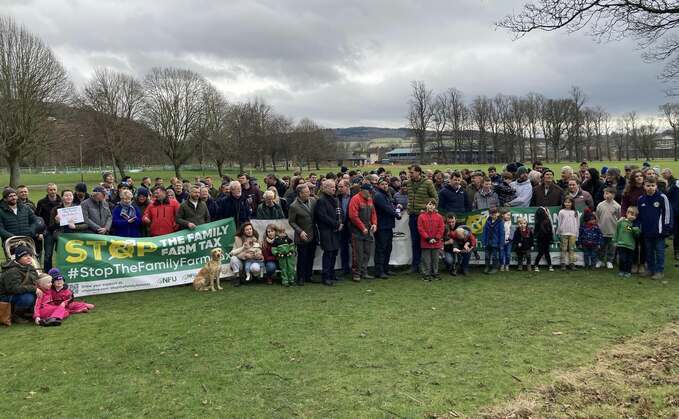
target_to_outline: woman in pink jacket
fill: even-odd
[[[439,280],[440,278],[438,271],[439,259],[439,253],[443,246],[443,241],[445,229],[444,218],[436,211],[436,202],[431,198],[426,205],[426,211],[422,213],[418,216],[417,225],[420,238],[420,246],[422,250],[420,269],[423,276],[423,280],[428,281],[432,279]]]

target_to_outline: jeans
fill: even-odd
[[[446,267],[446,269],[450,271],[451,270],[456,267],[456,265],[460,263],[458,254],[449,252],[444,252],[444,263]]]
[[[599,260],[605,263],[609,262],[613,263],[615,258],[615,245],[612,237],[604,237],[602,245],[599,252]]]
[[[417,270],[420,264],[421,256],[420,238],[419,231],[417,225],[418,214],[409,214],[409,227],[411,239],[412,257],[412,262],[411,266],[413,270]]]
[[[375,275],[379,276],[388,272],[389,268],[389,262],[392,250],[393,233],[393,229],[378,229],[375,234],[375,246],[374,259]]]
[[[631,273],[631,270],[634,258],[634,250],[626,248],[618,247],[619,271],[625,273]]]
[[[599,250],[595,247],[583,247],[584,265],[586,267],[594,267],[597,261],[597,250]]]
[[[331,281],[335,280],[335,268],[336,260],[339,250],[327,251],[323,251],[322,260],[322,279],[324,282]]]
[[[48,272],[52,267],[52,261],[54,250],[55,245],[54,234],[48,231],[44,232],[44,272]]]
[[[644,238],[644,246],[646,254],[646,260],[648,271],[651,273],[660,273],[664,272],[665,243],[664,238]]]
[[[499,264],[499,258],[500,248],[494,247],[486,247],[485,250],[485,263],[486,267],[488,267],[492,265],[493,268],[497,268]]]
[[[265,268],[265,272],[267,277],[273,277],[276,271],[277,267],[276,262],[274,261],[266,261],[264,262]]]
[[[8,302],[13,305],[17,308],[23,309],[32,308],[35,303],[35,294],[31,292],[23,293],[9,295],[0,295],[0,301],[4,302]]]
[[[500,265],[507,266],[509,266],[511,261],[511,254],[512,244],[511,242],[503,244],[500,248]]]
[[[258,276],[261,274],[263,261],[255,260],[246,260],[244,263],[244,269],[245,273],[251,273],[254,275]]]

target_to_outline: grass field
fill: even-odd
[[[412,274],[357,284],[345,281],[332,288],[315,285],[285,289],[278,286],[253,285],[214,293],[196,293],[188,286],[86,298],[98,306],[93,313],[75,316],[58,329],[19,325],[2,331],[0,405],[15,416],[119,417],[124,416],[179,417],[425,417],[429,414],[451,412],[470,415],[553,380],[553,373],[592,363],[597,352],[634,335],[659,330],[666,324],[679,318],[677,269],[669,268],[666,283],[644,279],[620,280],[610,271],[600,272],[523,274],[516,272],[489,277],[478,273],[464,279],[448,277],[439,282],[424,283]],[[661,399],[655,407],[668,409]]]
[[[0,407],[14,417],[114,417],[127,416],[174,417],[430,417],[435,414],[476,415],[535,392],[561,382],[564,373],[597,365],[598,353],[642,334],[653,335],[679,319],[677,270],[667,258],[667,281],[656,282],[640,278],[621,280],[610,271],[565,273],[508,273],[490,277],[477,273],[464,279],[448,277],[439,282],[425,283],[405,272],[393,279],[356,283],[344,282],[333,288],[311,285],[302,288],[256,285],[204,294],[194,293],[189,286],[85,298],[98,306],[93,313],[75,316],[59,328],[41,328],[23,324],[0,330],[0,357],[3,373],[0,382]],[[675,400],[651,385],[648,417],[666,417]],[[24,183],[42,186],[49,181],[68,186],[79,181],[79,175],[25,176]],[[656,165],[679,170],[676,162],[662,161]],[[666,370],[679,384],[679,368]],[[152,172],[145,175],[171,177],[171,172]],[[88,174],[85,181],[93,185],[99,177]],[[31,198],[38,199],[44,194],[34,187]],[[605,162],[596,165],[621,166],[617,163]],[[200,174],[186,171],[187,179]],[[577,406],[569,397],[562,402]]]
[[[31,199],[35,201],[45,196],[45,186],[47,182],[56,182],[62,189],[66,187],[71,188],[80,181],[80,173],[63,173],[49,174],[31,173],[29,174],[22,174],[21,183],[28,185]],[[165,180],[165,185],[169,184],[169,179],[174,176],[174,172],[168,170],[162,171],[152,170],[139,173],[130,173],[137,186],[143,177],[148,176],[152,178],[161,177]],[[465,168],[473,169],[478,168],[486,170],[489,164],[451,164],[449,165],[424,165],[425,169],[436,169],[445,170],[452,167],[460,169]],[[635,164],[641,167],[642,161],[603,161],[599,162],[591,162],[591,166],[600,169],[604,166],[609,167],[617,167],[622,169],[625,164]],[[658,160],[652,162],[654,167],[671,168],[675,174],[679,173],[679,163],[672,160]],[[101,176],[97,173],[85,173],[83,179],[90,189],[101,181]],[[197,170],[186,170],[181,172],[184,178],[192,181],[196,177],[201,177],[204,172]],[[545,165],[556,171],[565,165],[570,165],[577,170],[578,162],[545,163]],[[323,167],[319,170],[304,170],[305,175],[313,171],[319,175],[331,172],[337,172],[339,167]],[[380,165],[396,175],[400,170],[404,170],[408,165]],[[254,176],[261,182],[268,171],[250,170],[249,173]],[[9,181],[8,173],[0,173],[0,185],[7,185]],[[238,168],[231,168],[224,171],[233,178],[238,172]],[[281,176],[290,175],[296,168],[290,171],[280,170],[275,172]],[[214,171],[207,170],[204,175],[210,175],[217,180],[218,174]],[[368,165],[360,168],[370,170],[381,166],[379,165]],[[498,170],[503,165],[497,164]]]

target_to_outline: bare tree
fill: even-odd
[[[472,117],[478,131],[479,140],[478,145],[478,155],[477,162],[488,162],[487,153],[487,141],[486,134],[490,123],[492,108],[492,100],[485,96],[478,96],[473,101],[471,107]],[[471,146],[470,147],[470,158],[472,153]]]
[[[658,127],[652,118],[646,121],[646,123],[641,125],[638,129],[639,146],[639,150],[646,160],[652,160],[654,152],[657,143]]]
[[[542,117],[546,148],[545,153],[548,153],[547,145],[551,145],[553,154],[553,162],[559,162],[559,154],[562,150],[563,144],[563,137],[567,130],[568,122],[571,114],[572,104],[570,99],[548,99],[544,104]]]
[[[532,3],[527,3],[519,13],[504,18],[495,24],[513,32],[519,37],[533,31],[553,31],[564,29],[572,33],[588,27],[592,36],[598,40],[615,40],[627,37],[635,38],[644,52],[643,56],[647,60],[667,61],[662,77],[675,80],[679,74],[679,38],[676,37],[675,30],[679,25],[679,4],[675,1],[653,0],[539,0]]]
[[[571,104],[569,116],[568,133],[568,140],[567,145],[569,153],[569,159],[578,161],[582,160],[582,130],[584,122],[583,108],[587,98],[582,89],[576,86],[573,86],[570,91],[570,104]]]
[[[462,92],[454,88],[450,88],[447,92],[448,97],[447,101],[448,113],[447,117],[452,134],[454,145],[454,159],[456,163],[461,162],[463,137],[462,129],[466,126],[469,118],[469,111],[466,105],[465,105]]]
[[[449,106],[448,101],[449,97],[445,92],[436,96],[433,104],[432,115],[432,125],[434,130],[436,145],[439,161],[440,163],[447,162],[446,147],[444,139],[449,126]]]
[[[195,136],[197,145],[198,159],[203,172],[207,152],[215,163],[220,177],[223,177],[223,166],[229,155],[229,134],[226,128],[226,114],[228,105],[226,100],[220,92],[211,84],[206,82],[205,88],[203,92],[202,101],[203,111],[201,112],[197,130]]]
[[[538,136],[540,132],[542,109],[545,99],[542,95],[535,93],[529,93],[526,97],[526,101],[524,110],[526,119],[529,145],[529,151],[531,155],[531,160],[535,162],[538,158]],[[548,161],[549,157],[545,152],[545,157]]]
[[[79,102],[83,108],[92,112],[94,123],[102,133],[105,140],[104,147],[107,153],[110,153],[114,168],[118,169],[121,177],[125,176],[127,160],[130,156],[129,151],[135,138],[126,134],[125,126],[136,119],[143,105],[144,95],[141,83],[132,76],[103,68],[95,70],[93,77],[84,86]]]
[[[627,113],[623,115],[623,120],[625,133],[626,137],[625,148],[625,159],[630,161],[630,144],[634,144],[635,158],[637,157],[637,151],[639,150],[638,135],[638,127],[637,123],[638,117],[637,112],[633,111]]]
[[[49,122],[46,106],[50,103],[62,103],[69,99],[72,85],[64,68],[47,45],[43,41],[10,18],[0,17],[0,148],[10,170],[10,185],[16,187],[20,181],[20,167],[22,160],[30,156],[32,152],[43,147]]]
[[[143,112],[144,121],[158,134],[162,150],[171,161],[177,177],[181,177],[181,168],[195,152],[194,146],[196,137],[204,113],[204,97],[207,84],[203,77],[190,70],[174,68],[155,68],[144,78],[145,100]]]
[[[672,129],[673,135],[673,157],[676,162],[679,157],[679,103],[673,102],[675,103],[666,103],[660,106],[660,109],[666,121]]]
[[[425,145],[427,137],[427,132],[430,127],[433,114],[432,91],[427,89],[423,81],[411,81],[412,93],[409,102],[408,120],[409,126],[415,137],[420,150],[420,162],[423,163],[426,161],[426,149]]]

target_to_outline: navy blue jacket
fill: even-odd
[[[373,203],[376,210],[377,218],[378,221],[377,228],[381,230],[384,229],[389,230],[395,228],[396,212],[392,201],[386,192],[378,188],[374,188]]]
[[[467,194],[464,189],[460,186],[456,192],[450,185],[447,185],[439,191],[438,211],[444,216],[449,213],[463,213],[471,211],[471,203]]]
[[[504,243],[504,224],[502,219],[500,218],[494,221],[489,217],[486,221],[483,231],[482,236],[482,241],[485,247],[489,247],[500,248]]]
[[[251,208],[247,203],[245,195],[242,194],[238,200],[230,195],[220,199],[217,201],[218,211],[218,216],[214,219],[219,220],[233,217],[237,228],[239,228],[245,222],[250,220],[252,216],[251,212]]]
[[[638,201],[639,217],[639,224],[641,228],[642,237],[647,238],[661,238],[671,235],[673,223],[672,211],[668,197],[660,192],[656,192],[655,194],[650,196],[645,194],[640,197]]]

